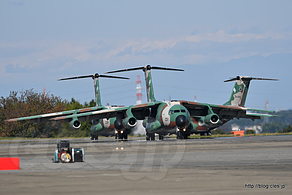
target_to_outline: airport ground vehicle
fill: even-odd
[[[67,140],[62,140],[57,144],[57,148],[55,151],[54,159],[51,160],[56,163],[60,162],[65,163],[84,162],[85,157],[84,154],[84,149],[82,148],[71,148],[70,146],[70,142]]]

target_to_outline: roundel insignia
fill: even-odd
[[[239,86],[239,91],[242,92],[243,91],[242,86]]]

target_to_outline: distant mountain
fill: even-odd
[[[230,121],[224,125],[219,128],[222,129],[227,132],[230,132],[232,129],[232,127],[236,126],[240,129],[247,129],[252,127],[257,128],[261,128],[263,133],[264,132],[272,132],[270,133],[277,132],[285,128],[289,125],[292,125],[292,110],[282,110],[284,111],[279,111],[274,114],[279,116],[277,117],[262,117],[262,119],[253,121],[249,119],[234,119]]]

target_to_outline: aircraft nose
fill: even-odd
[[[187,121],[186,116],[182,115],[179,115],[178,117],[177,115],[176,122],[177,127],[181,128],[185,127]]]

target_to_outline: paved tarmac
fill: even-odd
[[[59,193],[82,194],[236,194],[292,194],[292,136],[255,136],[253,137],[178,140],[171,138],[161,141],[146,142],[144,138],[128,138],[131,140],[122,142],[116,141],[112,138],[102,138],[98,141],[91,142],[88,138],[82,139],[70,139],[71,147],[81,147],[85,149],[85,162],[64,164],[51,162],[59,139],[4,140],[0,140],[0,157],[19,157],[21,169],[16,171],[0,171],[0,194],[54,194]]]

